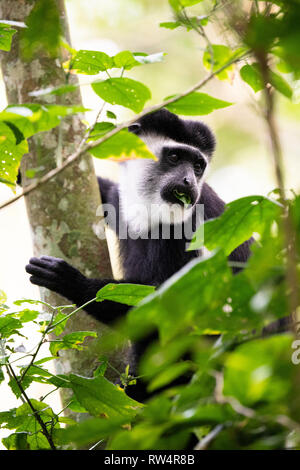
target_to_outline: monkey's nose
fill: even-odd
[[[184,185],[189,186],[191,185],[191,182],[189,178],[188,177],[184,177],[183,179]]]

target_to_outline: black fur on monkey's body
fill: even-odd
[[[137,216],[131,217],[127,212],[132,200],[145,205],[153,202],[159,206],[156,222],[160,230],[166,223],[166,215],[163,211],[163,203],[175,209],[174,222],[170,224],[170,239],[152,239],[139,236],[135,239],[129,238],[120,240],[120,254],[123,267],[124,279],[120,281],[109,279],[89,279],[63,260],[46,256],[31,259],[25,270],[31,274],[31,282],[57,292],[79,306],[85,303],[96,296],[97,291],[109,283],[130,283],[160,285],[187,263],[198,255],[198,251],[185,251],[188,240],[183,237],[177,240],[174,236],[174,226],[192,219],[194,225],[195,209],[198,204],[204,204],[204,220],[218,217],[224,210],[224,203],[204,180],[205,170],[209,163],[215,146],[214,134],[201,122],[183,120],[164,109],[155,113],[147,115],[128,129],[141,137],[159,160],[136,160],[122,163],[125,171],[125,176],[119,185],[103,178],[98,178],[103,205],[111,204],[120,215],[114,228],[117,234],[123,224],[127,224],[134,232],[136,226],[141,227],[144,234],[149,230],[148,221]],[[99,303],[93,302],[85,308],[88,313],[106,324],[110,324],[127,312],[128,306],[109,301]],[[229,256],[230,260],[244,263],[249,258],[251,239],[240,246]],[[145,399],[143,387],[135,387],[134,396],[138,399]],[[185,213],[185,208],[178,195],[182,194],[191,202],[189,210]],[[138,356],[148,341],[137,344]]]

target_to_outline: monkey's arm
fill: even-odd
[[[48,256],[43,256],[40,258],[32,257],[25,269],[31,275],[30,280],[33,284],[47,288],[65,297],[79,307],[95,297],[97,292],[108,283],[122,283],[126,282],[139,283],[133,280],[123,281],[118,281],[111,279],[90,279],[81,274],[80,271],[70,265],[65,261],[61,259]],[[112,323],[120,316],[124,315],[129,308],[125,305],[110,301],[94,302],[85,307],[85,311],[104,323],[108,324]],[[97,179],[103,204],[111,204],[118,207],[118,185],[106,178],[98,177]]]
[[[110,280],[88,279],[64,260],[47,256],[43,256],[40,258],[31,258],[29,263],[26,267],[26,271],[31,275],[30,279],[33,284],[45,287],[67,298],[79,307],[95,297],[97,292],[108,283],[123,283],[128,282],[137,283],[137,281],[122,281]],[[96,302],[94,301],[84,308],[85,311],[98,320],[108,325],[115,322],[117,319],[126,314],[130,307],[126,305],[111,301]],[[149,397],[148,395],[144,381],[138,380],[136,385],[131,387],[127,391],[128,395],[137,400],[142,402]],[[154,338],[151,334],[134,344],[135,356],[137,361]],[[136,364],[132,363],[130,373],[135,374]]]
[[[224,213],[225,203],[210,186],[205,182],[202,189],[199,203],[204,205],[204,221],[215,218]]]
[[[138,283],[138,281],[132,280],[122,280],[118,281],[111,279],[90,279],[81,274],[80,271],[70,265],[65,261],[61,259],[48,256],[43,256],[40,258],[31,258],[25,270],[31,275],[30,280],[33,284],[47,288],[65,297],[75,304],[79,307],[96,297],[96,292],[109,283],[113,283],[117,284],[124,283]],[[118,317],[123,316],[130,308],[126,305],[110,301],[104,301],[102,302],[92,302],[83,309],[100,321],[107,324],[113,323]]]

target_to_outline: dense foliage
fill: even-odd
[[[92,446],[106,439],[108,449],[180,449],[185,447],[194,433],[199,441],[197,448],[228,449],[257,449],[300,448],[300,413],[297,385],[299,381],[298,358],[299,343],[292,332],[281,334],[263,330],[268,324],[292,313],[290,297],[298,288],[289,275],[291,268],[291,242],[294,248],[292,262],[299,276],[300,232],[300,197],[294,194],[286,195],[279,186],[268,198],[257,195],[236,200],[229,204],[221,217],[204,224],[204,244],[211,254],[190,263],[157,290],[147,286],[129,285],[108,285],[97,293],[97,301],[108,299],[133,306],[124,321],[115,327],[115,333],[100,339],[112,347],[128,337],[135,341],[157,328],[160,340],[150,345],[139,366],[139,377],[130,376],[128,369],[118,372],[121,386],[116,386],[104,377],[111,364],[102,355],[92,378],[74,374],[56,375],[47,370],[47,362],[56,360],[60,351],[68,348],[80,350],[88,346],[89,341],[99,341],[92,330],[63,334],[68,319],[79,311],[72,306],[55,306],[32,300],[18,300],[12,308],[7,307],[4,293],[1,299],[0,334],[0,382],[8,378],[11,391],[24,402],[17,408],[0,412],[0,426],[13,431],[3,442],[7,449],[47,449]],[[290,100],[300,71],[299,31],[300,3],[296,0],[266,2],[254,1],[227,3],[219,1],[169,0],[175,21],[161,23],[161,27],[172,30],[179,27],[198,33],[205,46],[203,65],[209,72],[208,77],[227,80],[235,68],[255,93],[261,93],[257,100],[264,111],[271,93],[273,100],[278,92]],[[104,119],[87,130],[86,142],[92,154],[99,158],[154,158],[143,142],[125,129],[125,125],[117,125],[113,105],[121,105],[139,114],[152,95],[147,86],[126,76],[132,68],[163,60],[164,55],[123,51],[112,57],[101,51],[73,50],[60,37],[61,31],[54,1],[39,0],[26,21],[28,28],[21,31],[21,46],[25,59],[30,59],[42,48],[55,57],[59,46],[67,48],[71,58],[64,64],[66,81],[58,88],[33,91],[34,96],[69,93],[75,88],[69,81],[70,74],[98,75],[91,85],[95,93],[111,106]],[[28,151],[27,138],[56,126],[69,114],[81,112],[83,108],[31,103],[9,106],[0,113],[0,181],[13,188],[22,156]],[[205,82],[188,93],[166,98],[168,110],[182,115],[204,115],[233,104],[197,91]],[[52,410],[44,397],[39,400],[28,396],[26,390],[34,382],[49,384],[53,389],[68,388],[73,394],[67,406],[70,412],[89,413],[92,417],[79,423]],[[210,42],[206,28],[217,14],[227,23],[236,42],[235,49]],[[226,256],[254,233],[255,237],[250,260],[243,271],[234,276]],[[147,404],[137,403],[126,394],[127,387],[133,387],[137,379],[146,381],[152,397]],[[34,351],[27,351],[20,343],[23,337],[22,329],[28,322],[39,331],[41,338]],[[0,26],[0,47],[7,52],[16,29],[4,22]],[[174,385],[174,380],[185,375],[192,376],[188,385]],[[188,249],[198,249],[203,239],[196,236]],[[48,346],[49,355],[40,359],[39,352]],[[49,32],[45,26],[50,21],[52,27]],[[30,176],[35,177],[38,171],[33,169]]]

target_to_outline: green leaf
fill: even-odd
[[[107,419],[94,418],[85,420],[74,426],[71,426],[65,429],[60,429],[55,431],[55,436],[61,443],[66,444],[73,442],[77,444],[77,446],[85,446],[109,437],[116,431],[121,429],[121,426],[128,423],[128,418],[118,416]]]
[[[103,416],[114,417],[122,417],[133,418],[137,412],[138,408],[144,407],[143,405],[132,399],[125,394],[124,390],[110,382],[102,376],[98,376],[93,378],[85,378],[71,373],[70,377],[71,385],[77,399],[82,406],[87,409],[90,414],[97,417]]]
[[[80,50],[75,56],[72,60],[72,69],[81,74],[94,75],[112,68],[115,66],[113,59],[105,53],[100,51]]]
[[[120,105],[133,110],[134,112],[139,113],[143,108],[145,104],[151,97],[150,90],[143,84],[137,81],[127,78],[111,78],[101,82],[92,83],[92,87],[96,94],[105,101],[114,105]]]
[[[252,87],[255,92],[262,90],[264,86],[260,71],[259,64],[255,64],[249,65],[245,65],[240,71],[241,78]],[[282,76],[277,74],[271,70],[269,70],[269,83],[279,92],[288,98],[292,98],[293,94],[293,91],[291,87],[288,83]]]
[[[240,75],[243,81],[244,81],[253,89],[255,93],[263,89],[264,87],[263,80],[262,80],[258,64],[254,64],[250,65],[247,64],[242,67],[240,71]]]
[[[11,186],[15,186],[15,183],[13,183],[10,181],[0,177],[0,183],[6,184],[7,185],[11,187]]]
[[[9,51],[11,47],[12,38],[13,36],[17,31],[14,29],[9,25],[4,23],[0,23],[0,49],[5,51]]]
[[[65,335],[61,340],[52,341],[49,348],[52,355],[56,356],[58,351],[64,349],[72,349],[83,350],[84,348],[82,344],[86,337],[97,337],[97,333],[93,331],[77,331]]]
[[[26,139],[27,138],[37,133],[49,130],[59,125],[61,119],[70,115],[86,111],[86,109],[81,106],[46,105],[42,105],[33,103],[31,104],[13,105],[9,105],[5,110],[0,113],[0,121],[4,121],[8,124],[10,123],[16,126]],[[26,145],[21,142],[21,144]]]
[[[30,299],[21,299],[13,302],[15,305],[20,306],[26,303],[33,305],[42,305],[47,307],[51,307],[51,305],[47,303],[40,300]]]
[[[22,393],[15,378],[13,378],[9,381],[8,385],[10,386],[11,390],[18,399],[20,397]],[[33,381],[33,378],[29,376],[26,375],[22,381],[21,380],[21,384],[24,391],[25,390],[30,386]],[[19,376],[17,378],[20,382],[21,377]]]
[[[145,376],[147,381],[154,379],[162,374],[175,366],[174,371],[177,370],[176,362],[181,364],[180,369],[184,363],[179,361],[184,357],[186,357],[188,352],[192,351],[197,344],[199,344],[199,337],[192,335],[186,334],[184,335],[179,335],[167,343],[163,345],[158,342],[153,342],[147,349],[140,361],[139,368],[139,373]]]
[[[53,87],[49,87],[30,92],[28,96],[38,97],[48,95],[55,95],[60,96],[66,93],[72,92],[76,90],[78,90],[77,89],[79,85],[66,84],[61,86]]]
[[[253,232],[263,233],[265,227],[269,225],[271,221],[276,219],[280,213],[280,206],[269,199],[262,196],[250,196],[238,199],[226,205],[226,210],[221,216],[213,220],[207,221],[204,226],[204,244],[210,250],[221,247],[224,251],[227,256],[238,246],[252,236]],[[201,240],[196,239],[197,233],[196,233],[189,247],[189,250],[199,249],[203,244]]]
[[[107,113],[106,114],[107,118],[114,119],[114,120],[117,119],[117,118],[116,114],[109,110],[105,112]]]
[[[12,434],[7,437],[2,439],[2,442],[4,446],[5,446],[7,450],[28,450],[30,447],[27,441],[28,435],[30,435],[26,432],[18,432]]]
[[[135,306],[148,295],[154,292],[155,288],[154,286],[141,285],[135,284],[116,284],[110,283],[112,284],[108,284],[97,292],[96,299],[97,302],[108,300],[132,306]]]
[[[258,404],[278,401],[282,407],[285,399],[289,396],[292,378],[293,369],[293,365],[291,361],[291,345],[292,339],[290,335],[278,335],[277,337],[267,338],[247,343],[240,346],[232,353],[227,358],[225,362],[224,385],[224,394],[230,396],[234,397],[244,405],[251,406]]]
[[[102,122],[96,123],[93,130],[90,135],[89,140],[96,140],[98,139],[116,127],[113,123],[104,121]]]
[[[71,61],[72,69],[78,73],[90,75],[95,75],[113,68],[119,68],[129,70],[136,66],[157,62],[159,62],[163,59],[164,53],[149,54],[144,53],[133,53],[128,50],[122,51],[112,57],[108,56],[106,53],[98,51],[80,50]]]
[[[67,321],[66,316],[67,318],[67,315],[61,312],[57,312],[59,313],[55,316],[54,322],[55,324],[59,322],[62,322],[54,328],[54,332],[56,336],[58,336],[63,333],[63,332],[65,329]],[[65,321],[60,321],[63,320],[66,319]]]
[[[50,56],[57,57],[60,44],[60,36],[63,34],[59,14],[58,6],[56,0],[38,0],[34,6],[26,20],[27,28],[23,29],[20,34],[20,44],[23,55],[26,59],[30,59],[42,51],[48,52]]]
[[[202,93],[198,92],[194,92],[186,96],[173,103],[169,104],[165,106],[168,110],[174,113],[181,115],[204,115],[208,114],[217,109],[224,108],[232,105],[232,103],[217,99],[209,95]],[[165,99],[172,98],[169,97]]]
[[[11,185],[15,185],[20,164],[23,155],[28,152],[28,144],[26,140],[22,140],[20,143],[16,144],[16,138],[14,133],[8,125],[0,121],[0,176],[6,184]]]
[[[171,365],[156,376],[151,382],[147,388],[150,393],[158,389],[167,385],[182,375],[186,372],[191,369],[191,364],[187,362],[179,362]]]
[[[16,332],[16,330],[22,328],[22,323],[17,319],[9,315],[5,315],[7,316],[1,316],[0,319],[0,336],[3,338],[7,338]]]
[[[72,425],[76,424],[76,421],[74,419],[67,417],[59,417],[59,422],[62,423],[70,425]]]
[[[161,342],[165,344],[186,328],[196,324],[200,328],[209,328],[217,330],[223,325],[223,329],[228,328],[225,315],[221,307],[226,303],[232,275],[227,265],[227,261],[223,253],[217,253],[206,259],[196,259],[191,261],[161,286],[151,295],[141,302],[139,306],[129,312],[125,329],[126,333],[131,335],[134,339],[148,333],[154,325],[159,329]],[[215,285],[222,285],[222,289],[216,290]],[[219,318],[215,313],[218,308]]]
[[[41,359],[34,362],[35,365],[39,365],[49,361],[52,360],[56,359],[55,357],[49,356],[50,357],[45,357]]]
[[[293,91],[292,89],[286,80],[280,75],[279,75],[272,71],[270,71],[270,82],[273,87],[279,92],[288,98],[291,99],[293,95]]]
[[[271,52],[280,59],[279,61],[276,65],[277,69],[282,73],[291,73],[295,71],[294,67],[287,61],[286,60],[286,51],[281,47],[274,47]]]
[[[68,408],[72,411],[76,412],[77,413],[88,413],[88,411],[81,405],[77,399],[74,394],[73,394],[71,402],[69,404]]]
[[[28,376],[32,376],[36,375],[42,377],[48,377],[52,375],[49,371],[43,368],[39,365],[38,366],[37,362],[30,366],[27,370],[25,378]],[[23,373],[26,369],[26,367],[22,367],[21,369],[21,373]]]
[[[7,301],[7,297],[4,291],[0,289],[0,305],[5,303]]]
[[[40,312],[35,310],[25,309],[24,310],[16,313],[15,316],[16,317],[23,323],[29,322],[35,320],[40,314]]]
[[[30,450],[46,449],[50,449],[50,445],[45,437],[42,433],[41,428],[35,417],[33,412],[28,403],[25,403],[15,410],[14,426],[17,432],[24,432],[28,433],[27,443]],[[58,428],[59,424],[55,422],[55,415],[49,405],[32,398],[30,398],[31,403],[35,410],[39,412],[40,419],[45,423],[50,424],[52,423],[52,429]]]
[[[179,11],[186,7],[189,7],[197,4],[202,2],[204,0],[169,0],[169,3],[172,8],[176,11]]]
[[[215,72],[219,69],[224,66],[240,54],[242,50],[240,49],[237,51],[233,52],[232,49],[224,45],[213,45],[207,48],[204,53],[203,58],[203,64],[206,69]],[[225,80],[230,78],[230,72],[232,72],[234,65],[232,64],[222,71],[215,76],[221,80]]]
[[[3,382],[5,377],[4,376],[3,370],[2,369],[0,365],[0,385],[2,381]]]
[[[176,22],[163,22],[159,24],[159,26],[167,29],[171,29],[172,30],[177,28],[181,26],[181,23],[178,21],[174,21]]]
[[[47,379],[47,383],[51,383],[52,384],[56,387],[61,388],[70,388],[70,383],[69,378],[67,375],[63,374],[60,374],[56,375],[51,375],[50,378]],[[73,410],[76,411],[78,410]]]
[[[140,64],[135,58],[132,52],[125,50],[126,51],[122,51],[113,57],[114,66],[117,68],[124,68],[125,70],[129,70],[134,67],[140,65]]]
[[[14,408],[7,411],[0,412],[0,422],[1,428],[14,429],[16,428],[16,408]]]
[[[276,64],[276,68],[277,68],[279,72],[286,74],[291,73],[294,71],[292,67],[287,63],[283,60],[281,60]]]
[[[125,129],[112,136],[107,140],[97,146],[88,150],[93,155],[98,158],[110,158],[114,159],[123,160],[141,158],[146,158],[157,159],[148,148],[144,142],[136,135],[132,133]]]
[[[95,377],[100,376],[98,375],[104,376],[105,373],[108,365],[108,361],[107,357],[103,356],[99,358],[100,364],[97,368],[93,373],[94,378]]]

